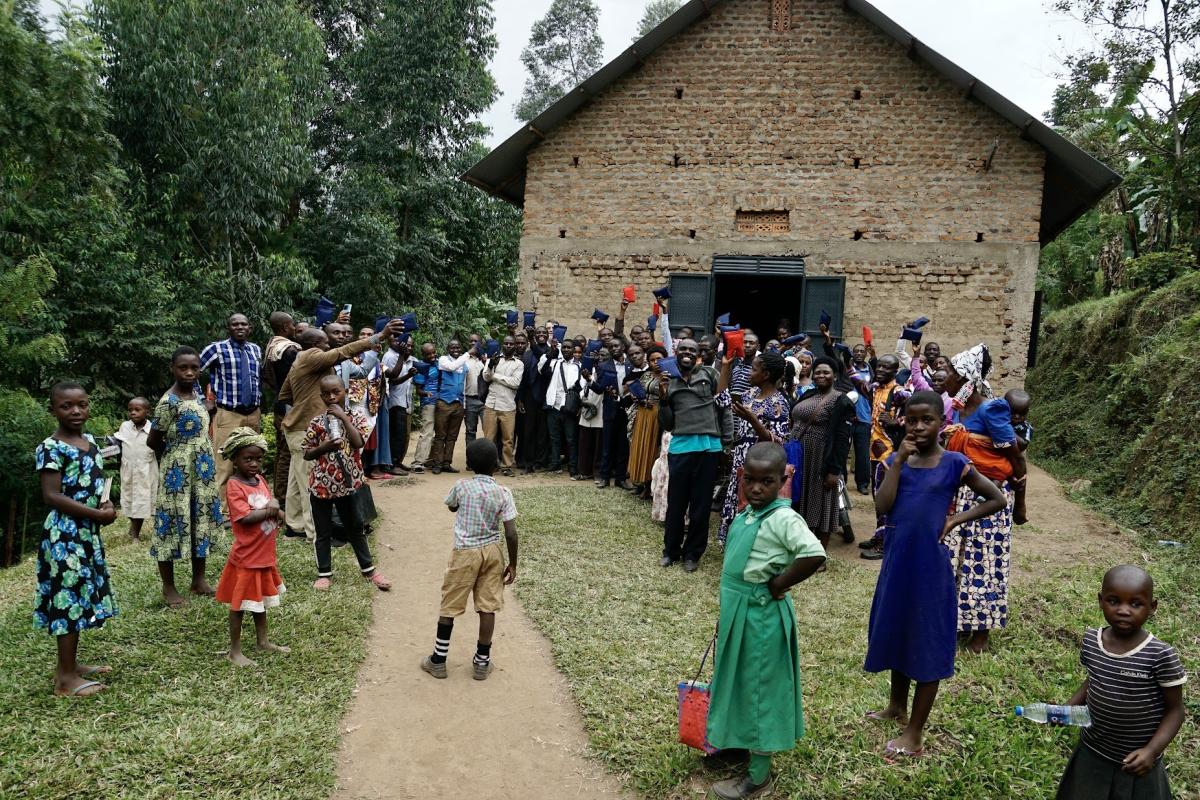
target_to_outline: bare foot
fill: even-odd
[[[879,711],[872,711],[867,713],[867,717],[874,720],[884,721],[893,720],[902,725],[907,725],[908,720],[906,710],[890,705],[884,709]]]
[[[283,654],[287,654],[291,652],[290,647],[276,644],[269,641],[259,641],[257,644],[258,648],[266,651],[279,653]]]
[[[76,675],[81,678],[85,678],[92,676],[111,673],[112,669],[111,666],[103,665],[93,665],[77,664]]]
[[[978,655],[986,652],[989,648],[989,635],[988,631],[977,631],[971,636],[966,645],[967,649],[972,653]]]
[[[189,590],[194,594],[200,596],[211,597],[215,595],[215,591],[208,582],[202,579],[198,582],[193,582]]]
[[[239,667],[253,667],[258,666],[256,662],[244,656],[244,654],[239,651],[232,651],[227,654],[227,658],[235,665]]]
[[[186,606],[187,601],[177,590],[174,586],[169,586],[163,588],[163,598],[168,607],[172,609],[179,609]]]
[[[108,688],[105,684],[83,678],[76,674],[56,675],[54,694],[60,697],[87,697],[98,693]]]

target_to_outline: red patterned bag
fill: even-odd
[[[695,677],[690,681],[680,682],[677,687],[679,742],[710,755],[718,751],[709,744],[707,737],[707,720],[710,702],[710,692],[708,684],[697,682],[710,653],[715,646],[716,633],[706,649]]]

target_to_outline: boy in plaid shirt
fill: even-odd
[[[423,659],[420,667],[435,678],[447,678],[447,657],[454,619],[465,612],[468,595],[473,594],[475,609],[480,617],[478,643],[473,662],[474,680],[486,680],[492,669],[490,652],[495,623],[495,614],[502,608],[504,587],[515,582],[518,547],[518,539],[515,524],[516,510],[511,491],[495,482],[493,475],[498,465],[499,454],[491,439],[478,438],[466,447],[467,466],[476,474],[474,478],[459,480],[445,499],[446,504],[456,515],[454,527],[454,547],[445,575],[434,652]],[[502,534],[507,548],[507,567],[500,543]]]

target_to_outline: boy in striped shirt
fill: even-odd
[[[515,524],[517,513],[511,491],[494,480],[493,475],[498,466],[499,456],[496,446],[490,438],[477,438],[466,446],[467,465],[476,477],[457,481],[444,502],[455,515],[454,547],[444,578],[434,652],[423,659],[420,667],[435,678],[447,678],[447,656],[455,617],[465,614],[468,596],[473,595],[474,607],[480,618],[478,645],[473,661],[474,680],[486,680],[492,669],[490,654],[496,614],[502,608],[504,587],[515,582],[518,547],[518,539]],[[502,537],[507,547],[507,566],[501,542]]]
[[[1089,676],[1068,703],[1075,706],[1087,702],[1093,724],[1081,731],[1081,740],[1069,762],[1058,789],[1057,800],[1092,800],[1096,798],[1127,797],[1142,800],[1169,800],[1171,795],[1161,755],[1179,731],[1184,719],[1182,687],[1188,678],[1175,650],[1142,628],[1157,606],[1152,577],[1139,567],[1127,565],[1111,568],[1104,577],[1098,602],[1109,626],[1102,629],[1088,629],[1083,640],[1081,658]]]

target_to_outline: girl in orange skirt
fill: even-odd
[[[291,649],[269,642],[267,634],[266,608],[278,606],[285,587],[277,567],[276,550],[276,531],[285,518],[278,502],[273,498],[269,483],[260,476],[262,460],[268,447],[265,438],[251,428],[241,427],[231,433],[222,448],[222,456],[233,464],[234,471],[225,488],[234,541],[216,591],[216,601],[230,605],[229,627],[231,646],[227,657],[237,666],[256,666],[254,662],[241,652],[241,635],[244,613],[249,610],[253,615],[258,648],[267,651],[287,654]]]

